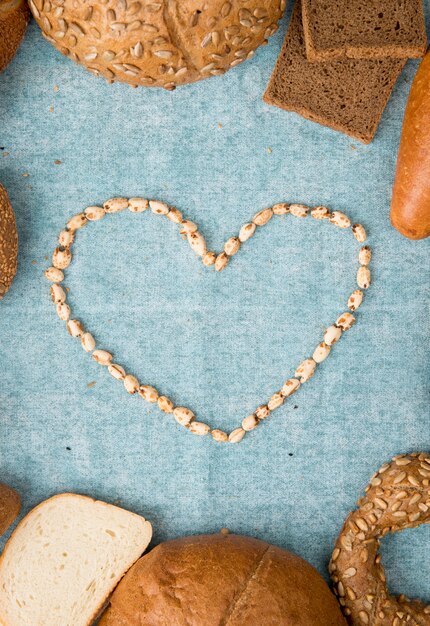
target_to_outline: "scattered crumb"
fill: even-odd
[[[221,534],[225,536],[227,536],[230,532],[228,528],[222,528],[220,531]]]
[[[218,129],[222,129],[223,127],[224,126],[220,123],[217,124]]]
[[[32,265],[36,265],[37,264],[37,260],[32,260],[31,263]]]
[[[57,158],[54,162],[54,164],[58,165],[62,164],[62,161],[58,159]]]
[[[292,408],[297,409],[298,407],[298,405],[294,405],[294,407]]]
[[[55,91],[53,92],[57,92],[59,91],[59,87],[58,85],[54,85],[53,90]]]
[[[27,172],[25,172],[23,173],[22,174],[23,177],[28,177],[29,175],[29,173]]]
[[[49,259],[49,258],[46,254],[44,257],[45,262],[46,261],[50,260]]]
[[[70,288],[68,287],[65,288],[65,289],[68,294],[70,292]]]
[[[288,454],[291,458],[293,455],[293,453],[288,453]]]
[[[67,446],[66,445],[66,450],[70,451],[71,449],[71,447]]]
[[[49,108],[49,112],[52,112],[50,113],[54,112],[54,107],[51,105]]]
[[[10,153],[6,151],[4,152],[3,153],[4,158],[5,157],[9,156]]]
[[[273,151],[271,147],[268,147],[267,150],[268,154],[271,154],[272,152]]]
[[[89,388],[93,388],[96,384],[96,381],[91,381],[91,382],[87,384],[88,389]]]
[[[352,150],[356,150],[357,148],[357,146],[353,144],[350,145],[352,146],[350,146]]]

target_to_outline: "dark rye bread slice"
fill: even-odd
[[[375,134],[379,121],[394,85],[406,61],[397,59],[357,60],[348,59],[328,62],[314,63],[307,62],[301,16],[301,2],[297,0],[281,52],[264,96],[264,102],[297,113],[306,118],[352,136],[365,143],[369,143]]]
[[[320,61],[339,58],[417,58],[424,55],[427,42],[422,0],[302,0],[302,11],[307,57],[311,61]]]

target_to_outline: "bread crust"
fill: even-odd
[[[138,515],[120,507],[83,495],[65,492],[66,493],[57,494],[46,500],[45,500],[35,507],[22,519],[14,530],[5,547],[0,557],[0,573],[1,571],[3,562],[5,559],[12,542],[15,533],[34,516],[46,505],[58,499],[68,498],[81,499],[109,507],[114,506],[117,508],[124,510],[130,515],[135,515],[143,520],[142,516]],[[108,597],[105,597],[89,620],[87,621],[86,626],[92,626],[94,621],[99,615]],[[0,613],[0,626],[9,626],[4,620]],[[150,523],[145,520],[150,527]]]
[[[406,108],[401,137],[391,204],[391,223],[398,231],[406,237],[414,240],[427,238],[430,234],[430,48],[419,67],[412,84]]]
[[[218,534],[182,538],[161,544],[137,562],[123,579],[111,598],[111,605],[102,618],[99,626],[203,626],[242,626],[246,624],[262,624],[270,626],[345,626],[339,607],[322,578],[306,561],[284,550],[253,538],[227,534]]]
[[[365,496],[358,501],[358,508],[347,517],[335,546],[329,568],[334,586],[334,591],[338,596],[350,624],[367,624],[371,626],[430,626],[430,607],[418,600],[410,600],[402,595],[397,598],[391,596],[387,589],[386,580],[379,553],[380,539],[390,532],[398,532],[407,528],[414,528],[430,521],[430,456],[424,453],[413,453],[396,456],[390,463],[384,464],[372,478],[366,490]]]
[[[277,29],[277,23],[283,12],[286,0],[213,0],[209,3],[203,0],[159,0],[154,3],[103,1],[99,0],[90,6],[83,0],[63,0],[60,11],[55,3],[44,3],[40,0],[30,0],[30,8],[44,35],[60,52],[111,82],[118,81],[126,82],[134,86],[152,86],[173,89],[178,86],[221,74],[250,57]]]
[[[0,72],[8,65],[14,56],[26,31],[30,13],[26,0],[9,0],[0,4]]]
[[[15,216],[6,190],[0,183],[0,300],[6,294],[11,285],[17,270],[18,238]]]
[[[19,494],[13,489],[6,484],[0,483],[0,537],[4,534],[15,520],[19,513],[21,506],[21,502]]]

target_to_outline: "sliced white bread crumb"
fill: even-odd
[[[0,561],[0,626],[89,626],[98,614],[106,600],[125,573],[142,554],[151,540],[152,527],[144,518],[121,508],[83,496],[72,494],[61,494],[47,500],[31,511],[18,526],[9,540]]]

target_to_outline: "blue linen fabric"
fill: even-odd
[[[417,62],[409,61],[395,87],[374,142],[367,147],[350,138],[263,103],[262,97],[287,27],[287,16],[276,36],[248,62],[223,76],[169,92],[107,84],[58,54],[32,22],[16,58],[0,78],[0,180],[7,187],[16,213],[20,240],[19,269],[12,289],[0,304],[0,479],[16,487],[23,497],[23,515],[42,500],[58,492],[73,491],[114,502],[146,516],[153,524],[155,542],[188,534],[216,532],[222,527],[261,538],[302,555],[327,577],[326,567],[338,530],[374,471],[395,453],[429,449],[429,241],[412,242],[401,237],[389,224],[389,203],[404,107]],[[156,197],[176,206],[199,225],[211,248],[220,251],[224,241],[261,209],[281,200],[329,205],[365,225],[374,254],[372,265],[373,282],[357,315],[357,325],[345,334],[310,382],[238,445],[216,445],[210,437],[195,438],[154,406],[130,395],[84,352],[56,316],[43,270],[47,267],[59,232],[71,215],[115,195]],[[358,245],[351,235],[326,224],[289,217],[273,219],[248,242],[221,275],[203,266],[169,221],[148,213],[133,215],[127,211],[80,230],[66,279],[72,311],[128,371],[195,411],[199,419],[230,430],[282,385],[302,359],[311,355],[325,328],[345,310],[347,297],[355,287]],[[383,558],[391,590],[429,600],[429,530],[428,526],[383,540]]]

